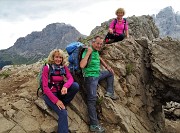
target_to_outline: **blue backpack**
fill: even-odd
[[[89,48],[80,42],[73,42],[71,43],[66,46],[66,50],[69,56],[68,59],[69,63],[69,67],[68,65],[70,71],[73,75],[77,74],[81,74],[82,70],[81,72],[80,63],[80,62],[82,58],[82,55],[85,50],[85,49]],[[90,61],[91,55],[90,58],[89,57],[88,62]]]

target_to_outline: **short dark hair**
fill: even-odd
[[[97,35],[93,38],[92,42],[95,42],[97,38],[103,39],[103,37],[99,35]]]

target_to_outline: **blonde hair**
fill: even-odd
[[[116,15],[120,12],[124,13],[122,14],[125,15],[125,10],[122,8],[118,8],[115,13]]]
[[[60,49],[55,49],[51,51],[49,55],[47,60],[48,64],[54,64],[55,63],[54,60],[55,53],[59,53],[59,54],[63,59],[62,63],[60,64],[62,65],[66,65],[67,63],[67,61],[66,61],[64,52]]]

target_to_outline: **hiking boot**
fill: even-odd
[[[109,39],[105,39],[105,40],[106,45],[109,41]]]
[[[90,131],[93,132],[101,133],[105,132],[105,130],[102,126],[98,125],[90,125]]]
[[[112,99],[113,100],[117,100],[119,98],[112,93],[108,92],[105,94],[105,97],[108,97]]]

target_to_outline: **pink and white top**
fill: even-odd
[[[113,29],[115,32],[115,33],[119,34],[123,34],[123,29],[124,31],[128,30],[128,23],[126,19],[126,23],[124,26],[125,21],[123,18],[121,22],[118,22],[118,19],[116,25],[115,26],[115,30],[114,28],[114,24],[116,20],[114,19],[110,24],[109,28]]]

